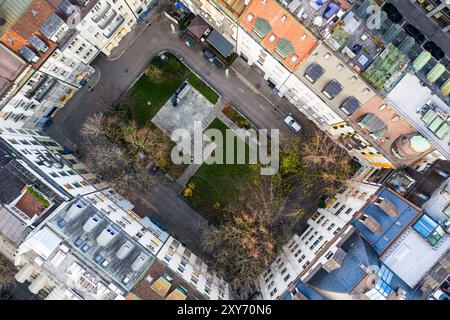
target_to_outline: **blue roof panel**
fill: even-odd
[[[391,217],[384,212],[380,207],[372,203],[367,206],[363,209],[363,213],[373,217],[381,226],[381,233],[374,233],[367,228],[360,220],[354,222],[355,228],[360,232],[363,237],[369,241],[379,255],[383,253],[397,238],[414,220],[420,213],[417,209],[409,204],[384,187],[379,193],[379,197],[384,197],[398,208],[398,215],[394,217]]]

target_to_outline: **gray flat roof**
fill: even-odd
[[[230,56],[232,52],[234,47],[232,43],[231,43],[223,36],[217,31],[216,30],[212,30],[212,31],[207,38],[207,42],[213,46],[217,51],[226,58]]]
[[[381,255],[389,246],[395,242],[397,238],[414,220],[420,213],[416,208],[409,204],[384,187],[378,194],[378,198],[382,197],[388,200],[398,208],[398,216],[392,217],[385,213],[378,205],[371,203],[365,207],[362,211],[365,215],[372,216],[381,226],[381,232],[377,233],[374,233],[370,230],[359,220],[354,222],[354,226],[361,234],[374,248],[377,253]]]
[[[121,286],[128,291],[132,289],[141,275],[153,259],[151,254],[117,225],[108,219],[105,215],[90,204],[86,205],[84,201],[78,199],[70,204],[53,216],[47,224],[53,230],[62,236],[67,243],[72,247],[77,254],[88,261],[99,270],[103,272]],[[122,246],[127,242],[132,244],[132,248],[125,257],[121,259],[117,257],[117,253]],[[85,207],[72,219],[68,218],[68,213],[72,207],[78,205],[80,200]],[[145,261],[141,268],[137,271],[132,270],[132,265],[140,255],[145,256]],[[99,222],[93,224],[91,230],[86,231],[84,227],[86,223],[95,216]],[[113,230],[115,234],[109,242],[105,237],[105,231],[108,228]],[[126,283],[122,282],[126,278],[130,280]],[[103,264],[107,260],[107,265]]]

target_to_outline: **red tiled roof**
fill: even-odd
[[[26,191],[18,202],[15,206],[15,207],[21,211],[30,218],[34,217],[37,214],[41,213],[45,208],[45,206],[35,198],[32,194],[27,191]]]
[[[56,48],[56,44],[49,40],[38,31],[41,26],[48,18],[51,14],[59,11],[58,6],[63,0],[55,0],[51,2],[44,0],[34,0],[28,7],[27,9],[13,26],[0,38],[0,42],[2,43],[13,51],[18,54],[22,47],[28,44],[33,35],[37,35],[48,45],[49,49],[45,53],[37,52],[41,59],[34,67],[39,68],[42,64],[54,50]]]
[[[249,5],[241,16],[240,21],[241,26],[249,32],[252,32],[254,24],[257,18],[262,18],[269,22],[271,26],[271,31],[261,40],[261,44],[270,52],[274,52],[279,40],[283,38],[290,42],[294,48],[294,52],[284,59],[283,63],[285,67],[292,71],[305,59],[308,57],[317,44],[317,40],[312,33],[278,3],[274,0],[268,0],[264,2],[261,0],[253,0]],[[276,40],[270,43],[269,39],[272,34],[276,36]],[[291,60],[294,54],[298,57],[297,61],[293,62]],[[250,14],[253,15],[253,18],[249,23],[247,19]],[[301,38],[306,34],[306,39]]]

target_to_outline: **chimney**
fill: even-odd
[[[365,215],[361,220],[361,221],[363,224],[365,226],[371,231],[374,233],[380,233],[382,230],[382,228],[380,224],[376,219],[371,216],[367,216]]]
[[[392,202],[385,198],[380,197],[376,202],[375,204],[379,206],[388,216],[392,217],[392,218],[397,216],[398,214],[398,209]]]
[[[342,267],[344,260],[347,254],[345,251],[340,248],[337,249],[337,250],[331,258],[323,265],[323,269],[329,273],[333,271]]]

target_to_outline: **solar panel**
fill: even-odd
[[[348,115],[352,115],[353,114],[360,108],[361,104],[361,102],[357,99],[355,97],[351,96],[342,104],[341,109],[343,109]]]
[[[305,74],[305,78],[306,77],[312,82],[316,82],[325,72],[325,70],[317,63],[313,63],[307,70]]]
[[[325,86],[324,91],[325,92],[329,95],[331,99],[337,96],[343,89],[342,85],[337,81],[336,80],[332,80]]]
[[[37,50],[42,52],[46,51],[47,47],[47,45],[37,36],[35,35],[30,39],[29,44]]]
[[[53,13],[43,24],[39,29],[39,31],[43,34],[49,39],[53,38],[52,37],[56,32],[64,23],[64,21],[55,13]]]
[[[35,62],[33,61],[37,56],[29,47],[25,46],[24,46],[19,52],[25,59],[26,61],[31,62]]]

